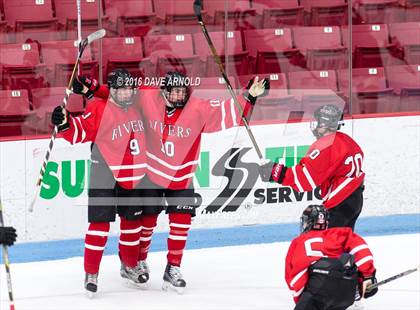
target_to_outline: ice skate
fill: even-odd
[[[94,274],[92,274],[86,273],[85,278],[84,286],[86,290],[88,298],[93,298],[97,291],[98,275],[98,273]]]
[[[131,267],[125,266],[122,262],[120,272],[121,277],[124,278],[129,286],[140,287],[140,279],[139,281],[140,274],[138,268],[137,270],[137,266],[135,267]]]
[[[186,284],[185,280],[184,280],[180,270],[180,267],[167,264],[164,274],[163,278],[164,282],[162,288],[162,290],[167,291],[169,287],[170,288],[174,289],[179,294],[183,294],[184,290],[185,290]]]
[[[139,261],[136,267],[137,270],[139,274],[139,276],[138,278],[140,283],[139,285],[141,289],[148,289],[149,287],[149,273],[150,273],[148,265],[146,261],[144,260],[140,260],[142,261]]]

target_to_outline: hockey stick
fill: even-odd
[[[81,0],[77,0],[76,2],[77,8],[77,43],[80,44],[82,40],[82,30],[81,13]],[[78,69],[78,74],[81,74],[81,71],[79,66]]]
[[[5,265],[7,281],[9,299],[10,303],[10,310],[14,310],[15,309],[14,304],[13,294],[11,278],[10,265],[9,261],[8,248],[4,243],[3,245],[3,260]],[[3,213],[2,209],[2,205],[1,196],[0,199],[0,227],[4,227]]]
[[[236,95],[233,90],[230,82],[227,76],[223,65],[219,55],[217,53],[202,17],[201,13],[202,5],[202,0],[195,0],[193,6],[195,14],[201,27],[201,29],[205,37],[210,48],[215,61],[217,64],[224,80],[228,90],[235,104],[241,115],[242,120],[254,147],[260,160],[263,161],[263,156],[261,151],[257,144],[256,140],[252,132],[247,119],[246,119],[244,114],[243,109],[238,100]]]
[[[383,285],[400,278],[408,275],[417,271],[418,271],[419,267],[415,267],[417,268],[410,269],[390,277],[381,281],[371,285],[367,287],[367,290],[371,290]]]
[[[76,75],[76,71],[78,67],[81,58],[86,47],[87,46],[94,41],[95,41],[104,37],[106,33],[105,29],[101,29],[91,34],[79,44],[78,56],[75,64],[67,87],[65,91],[65,95],[61,105],[64,109],[66,107],[68,98],[72,91],[71,88]],[[58,132],[58,126],[55,126],[49,144],[39,175],[36,185],[37,189],[36,188],[36,193],[29,207],[29,211],[31,212],[33,211],[35,202],[40,190],[40,187],[45,170],[53,147],[56,136]]]

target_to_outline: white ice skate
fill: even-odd
[[[180,271],[180,267],[167,264],[164,274],[163,278],[164,282],[162,288],[162,290],[167,291],[169,287],[170,288],[174,289],[178,294],[183,294],[186,286],[186,281],[184,280],[182,275]]]
[[[148,289],[150,285],[149,280],[149,273],[150,273],[148,265],[146,261],[144,260],[140,261],[139,261],[136,267],[137,270],[139,274],[139,278],[138,278],[140,283],[139,286],[142,289]]]
[[[90,298],[90,299],[94,297],[97,291],[98,275],[98,273],[94,274],[92,274],[86,273],[85,278],[84,285],[88,298]]]

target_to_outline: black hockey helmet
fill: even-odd
[[[115,103],[124,108],[132,104],[134,95],[133,78],[129,72],[125,69],[121,68],[122,69],[117,69],[108,74],[107,79],[107,83],[110,90],[110,94]]]
[[[161,88],[164,96],[171,106],[175,108],[183,108],[187,102],[190,96],[190,90],[188,80],[185,74],[181,72],[175,71],[171,71],[166,74]],[[185,88],[185,96],[180,100],[173,100],[171,94],[171,93],[174,88]]]
[[[300,230],[302,234],[311,230],[324,230],[328,227],[329,215],[327,209],[322,205],[309,205],[303,212],[300,219]]]
[[[322,136],[317,130],[321,128],[324,128],[330,131],[335,131],[339,130],[342,124],[343,116],[343,112],[335,105],[331,104],[327,104],[319,107],[315,110],[314,115],[314,120],[311,124],[311,129],[314,135],[318,138]]]

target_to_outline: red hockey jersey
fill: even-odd
[[[312,230],[297,237],[290,244],[285,263],[285,279],[289,288],[293,295],[295,302],[297,302],[307,283],[308,279],[308,267],[322,257],[336,258],[340,257],[342,253],[349,253],[355,256],[355,262],[362,275],[366,277],[373,275],[375,270],[372,253],[363,238],[356,234],[349,227],[341,227],[337,228],[332,228],[324,230]]]
[[[146,173],[146,159],[144,131],[144,126],[143,121],[137,107],[132,106],[125,110],[117,106],[113,103],[100,99],[96,99],[89,103],[83,115],[76,117],[69,116],[70,129],[60,133],[60,136],[64,138],[72,144],[88,142],[91,141],[97,145],[101,154],[112,172],[115,179],[121,186],[127,189],[132,189],[139,183]]]
[[[139,98],[139,106],[145,122],[147,149],[148,177],[156,184],[165,188],[176,190],[186,189],[190,184],[198,163],[201,140],[201,134],[223,130],[240,124],[241,116],[235,106],[233,99],[225,100],[203,100],[190,97],[184,108],[168,112],[160,90],[155,88],[140,89]],[[246,116],[251,106],[243,97],[239,96],[239,100]],[[108,96],[108,90],[103,85],[95,95],[103,97]]]
[[[307,153],[296,166],[287,169],[282,184],[291,187],[300,192],[313,190],[315,187],[320,186],[324,206],[328,209],[335,207],[355,191],[363,182],[365,174],[362,170],[362,166],[364,155],[360,147],[352,138],[345,134],[340,132],[335,132],[337,133],[325,136],[316,141],[309,149]]]

